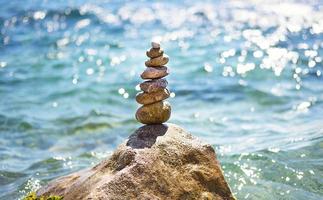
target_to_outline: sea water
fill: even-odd
[[[138,106],[134,99],[140,82],[140,73],[144,70],[145,52],[150,46],[150,41],[154,36],[162,37],[164,51],[170,56],[169,68],[172,73],[167,77],[172,96],[169,100],[172,106],[172,116],[169,122],[178,124],[215,147],[227,181],[238,199],[296,199],[317,200],[323,198],[323,72],[322,64],[323,54],[323,2],[314,0],[302,1],[155,1],[134,1],[46,0],[10,1],[0,0],[0,199],[18,199],[53,179],[96,164],[106,157],[140,125],[133,117]]]

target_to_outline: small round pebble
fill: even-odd
[[[155,103],[147,105],[144,105],[137,110],[136,115],[136,119],[140,122],[144,124],[160,124],[165,122],[170,118],[171,112],[171,108],[170,104],[166,101],[160,101]]]
[[[147,93],[155,92],[161,89],[165,89],[167,87],[168,83],[166,79],[153,79],[155,80],[146,81],[142,83],[139,85],[141,90]]]
[[[144,79],[153,79],[162,78],[168,75],[169,73],[169,71],[167,67],[165,66],[163,66],[161,67],[156,68],[152,67],[147,67],[143,73],[141,74],[141,78]]]
[[[164,50],[160,48],[158,49],[152,48],[146,51],[146,55],[150,58],[156,58],[162,56],[164,52]]]
[[[137,94],[136,99],[136,101],[140,104],[141,104],[145,105],[150,104],[167,99],[170,95],[170,91],[169,93],[168,89],[162,89],[155,92],[151,93],[149,93],[141,92]]]
[[[169,60],[169,58],[165,53],[164,55],[156,58],[151,59],[146,61],[145,64],[148,67],[157,67],[162,66],[167,64]]]
[[[152,41],[151,44],[152,48],[158,49],[159,47],[160,49],[160,42],[156,41]]]

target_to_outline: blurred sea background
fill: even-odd
[[[145,1],[35,0],[0,0],[0,200],[18,199],[55,178],[94,165],[106,157],[140,125],[133,117],[138,106],[134,98],[140,82],[140,73],[144,70],[145,52],[150,46],[150,40],[156,36],[162,37],[164,50],[170,57],[169,67],[172,73],[168,77],[171,93],[172,116],[169,122],[178,124],[214,146],[230,186],[238,199],[298,199],[315,200],[323,198],[323,2],[314,0],[294,1],[168,1]]]

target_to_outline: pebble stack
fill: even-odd
[[[136,111],[136,119],[140,122],[144,124],[160,124],[166,122],[170,118],[171,112],[171,107],[169,103],[165,99],[169,98],[170,94],[169,90],[167,88],[168,83],[165,78],[169,73],[168,69],[165,65],[168,63],[169,59],[160,46],[160,42],[151,42],[152,48],[146,51],[146,55],[150,58],[145,63],[146,67],[147,67],[141,75],[141,78],[146,80],[140,84],[140,88],[142,91],[137,94],[136,99],[137,102],[143,105]]]

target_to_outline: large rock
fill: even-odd
[[[133,133],[126,142],[120,145],[111,157],[91,169],[80,171],[53,181],[38,191],[38,195],[59,195],[64,197],[64,200],[76,200],[80,199],[93,200],[104,200],[108,199],[119,200],[135,199],[142,200],[161,200],[168,199],[172,200],[181,199],[185,200],[190,199],[218,199],[229,200],[234,199],[229,187],[223,176],[220,165],[216,158],[216,154],[211,146],[202,142],[178,126],[171,124],[147,125],[140,128]]]

